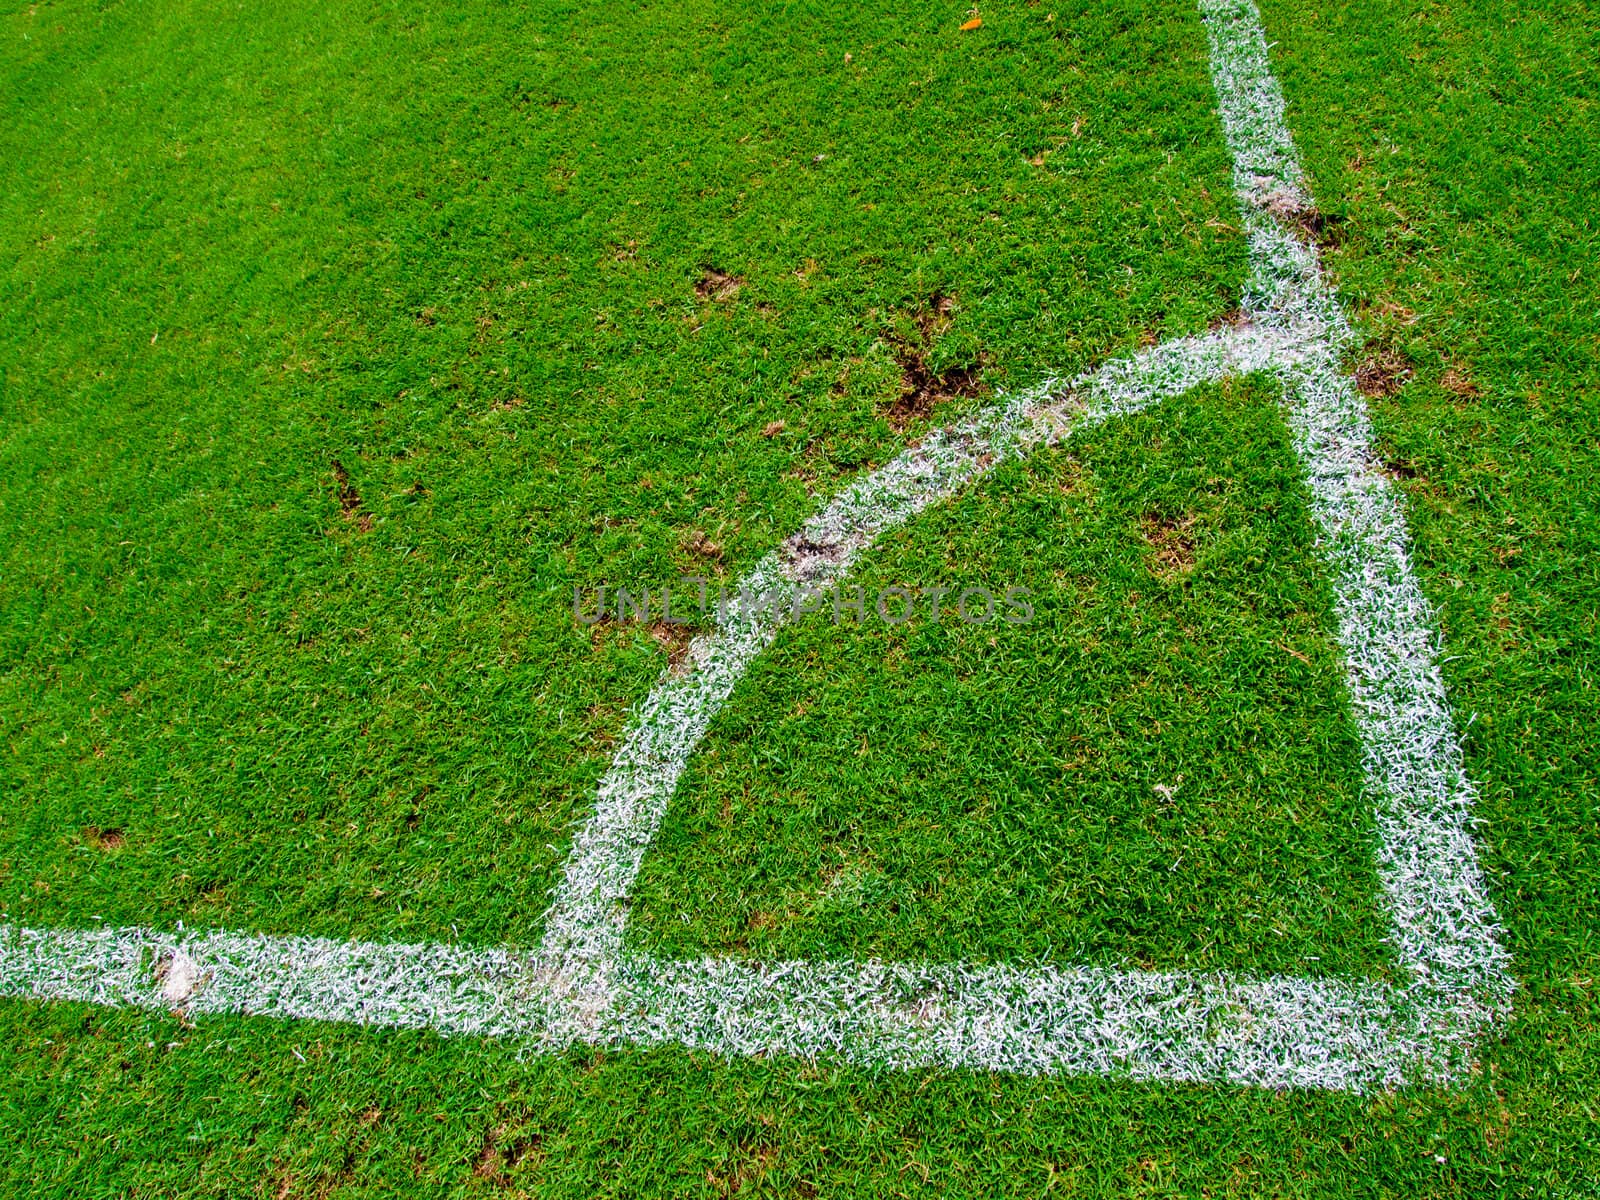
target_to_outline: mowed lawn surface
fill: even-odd
[[[1021,386],[1217,320],[1236,301],[1243,268],[1198,16],[1179,5],[986,8],[982,29],[959,35],[965,11],[814,7],[596,9],[34,6],[4,18],[0,297],[0,662],[0,904],[14,923],[138,922],[480,943],[532,942],[561,851],[628,713],[667,660],[647,630],[572,627],[572,584],[738,573],[851,476],[972,400],[952,400],[899,430],[889,419],[910,345],[935,371],[976,365],[990,387]],[[1282,4],[1263,7],[1292,122],[1330,227],[1327,261],[1363,335],[1404,386],[1372,404],[1446,634],[1446,669],[1481,799],[1483,853],[1521,987],[1511,1025],[1464,1088],[1363,1098],[717,1059],[668,1049],[530,1057],[517,1046],[349,1028],[5,1003],[0,1012],[6,1188],[34,1194],[1027,1195],[1588,1195],[1600,1184],[1596,671],[1596,558],[1595,18],[1578,6]],[[750,673],[695,763],[642,878],[636,916],[644,942],[680,952],[1066,959],[1306,971],[1383,969],[1381,935],[1321,579],[1270,391],[1219,388],[1013,468],[897,536],[866,566],[868,582],[947,583],[971,573],[1035,588],[1040,618],[1023,628],[795,629]]]
[[[888,539],[856,575],[870,606],[863,626],[847,611],[810,616],[749,673],[706,739],[647,858],[630,914],[646,946],[683,957],[714,950],[760,957],[861,957],[1088,962],[1146,967],[1376,973],[1386,970],[1369,807],[1362,805],[1337,652],[1326,630],[1327,590],[1316,569],[1298,469],[1271,387],[1230,384],[1085,434],[1068,450],[1041,452]],[[975,585],[1028,587],[1033,614],[1027,623],[962,621],[960,594]],[[909,583],[948,588],[936,626],[926,595],[903,624],[884,623],[870,607],[884,590]]]
[[[3,479],[5,656],[4,902],[13,921],[198,923],[332,935],[532,942],[560,854],[626,716],[668,659],[646,631],[576,628],[571,588],[737,571],[765,553],[849,477],[905,444],[889,418],[910,352],[933,373],[979,367],[989,388],[1075,371],[1151,337],[1200,330],[1235,304],[1243,268],[1197,21],[1153,3],[1071,23],[1021,19],[1000,43],[953,37],[942,14],[687,8],[439,11],[293,4],[265,12],[161,6],[20,11],[9,24],[7,156]]]

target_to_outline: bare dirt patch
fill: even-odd
[[[714,267],[706,267],[702,276],[694,285],[695,296],[701,301],[722,302],[732,299],[744,285],[745,281],[742,277],[724,272]]]
[[[1343,244],[1346,235],[1345,218],[1330,214],[1326,214],[1315,208],[1301,209],[1292,222],[1302,235],[1322,249],[1327,250]]]
[[[472,1166],[472,1176],[499,1185],[506,1184],[506,1172],[540,1150],[542,1138],[536,1133],[513,1137],[509,1123],[498,1123],[488,1128]]]
[[[1397,394],[1406,382],[1414,373],[1414,369],[1408,360],[1398,352],[1389,348],[1379,348],[1359,363],[1355,370],[1355,380],[1360,393],[1370,398],[1385,398]]]
[[[846,547],[835,542],[815,542],[802,531],[785,540],[782,547],[782,553],[790,568],[791,577],[803,582],[810,582],[827,567],[841,561],[846,553]]]
[[[1384,463],[1384,473],[1393,480],[1404,482],[1423,479],[1422,473],[1413,461],[1389,460]]]
[[[356,524],[360,532],[365,533],[372,528],[372,517],[364,508],[362,499],[354,486],[346,469],[338,459],[333,459],[331,465],[336,487],[336,492],[343,518]]]
[[[682,671],[687,660],[689,647],[696,633],[693,625],[657,620],[646,626],[647,632],[667,652],[669,668],[675,672]]]
[[[949,326],[955,304],[954,298],[937,292],[911,316],[915,333],[908,336],[895,329],[886,338],[901,372],[901,392],[882,410],[892,427],[901,432],[914,421],[929,418],[937,404],[950,398],[982,396],[987,390],[981,380],[981,368],[977,364],[952,366],[941,372],[934,372],[928,361],[938,339]]]
[[[80,830],[79,839],[82,844],[93,849],[104,852],[119,850],[126,844],[126,836],[120,828],[103,828],[93,825],[89,825]]]
[[[1291,228],[1306,240],[1325,250],[1343,244],[1345,218],[1323,212],[1314,205],[1304,203],[1297,197],[1287,192],[1280,192],[1267,199],[1266,208],[1270,214]]]

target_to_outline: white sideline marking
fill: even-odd
[[[1252,262],[1241,329],[1166,343],[1063,385],[1053,381],[998,402],[853,483],[742,581],[781,602],[747,615],[736,609],[690,647],[686,672],[664,675],[639,707],[567,859],[537,952],[213,933],[175,936],[145,929],[39,930],[0,925],[0,995],[314,1019],[525,1039],[549,1048],[579,1040],[690,1044],[729,1054],[828,1054],[879,1067],[945,1066],[1358,1090],[1459,1076],[1482,1029],[1507,1012],[1512,986],[1471,837],[1472,792],[1436,662],[1437,626],[1410,564],[1404,517],[1375,462],[1366,407],[1339,365],[1351,334],[1310,244],[1293,235],[1291,221],[1310,204],[1252,0],[1201,0],[1213,76]],[[1258,371],[1277,377],[1333,587],[1335,615],[1378,833],[1377,862],[1400,982],[1181,972],[866,962],[668,961],[628,948],[625,937],[627,896],[690,755],[750,662],[777,636],[797,589],[837,582],[879,535],[978,481],[1002,461],[1221,378]]]

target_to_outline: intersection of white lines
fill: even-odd
[[[695,1045],[727,1054],[831,1055],[885,1069],[935,1066],[1362,1090],[1419,1081],[1447,1082],[1468,1068],[1475,1039],[1508,1011],[1512,985],[1471,836],[1473,792],[1437,665],[1437,623],[1411,569],[1403,512],[1373,458],[1368,411],[1340,364],[1352,334],[1297,220],[1312,211],[1253,0],[1201,0],[1214,83],[1249,251],[1250,274],[1237,327],[1164,344],[1082,376],[1006,397],[856,481],[741,580],[741,587],[779,602],[748,612],[733,608],[689,649],[687,670],[665,674],[637,709],[568,857],[537,950],[352,942],[225,932],[172,934],[146,928],[32,929],[0,924],[0,995],[360,1023],[519,1039],[539,1049],[581,1042]],[[829,961],[663,960],[628,946],[626,898],[689,757],[740,677],[789,619],[797,593],[840,581],[879,535],[967,488],[1004,461],[1217,380],[1246,373],[1274,378],[1310,497],[1318,548],[1332,581],[1336,625],[1377,833],[1376,864],[1400,981],[1062,967]]]

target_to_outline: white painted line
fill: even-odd
[[[732,605],[720,627],[690,644],[684,675],[665,674],[640,707],[601,783],[592,815],[577,834],[546,920],[542,957],[558,966],[572,1001],[572,1034],[587,1037],[614,1001],[610,981],[622,954],[628,894],[689,757],[739,678],[792,614],[795,591],[802,586],[824,588],[839,580],[876,537],[976,482],[1001,463],[1039,444],[1061,440],[1074,430],[1186,393],[1202,383],[1264,368],[1280,348],[1275,334],[1249,328],[1172,342],[1118,361],[1067,386],[1051,382],[1001,401],[952,429],[937,433],[851,485],[736,586],[741,594],[773,596],[771,607],[753,611]]]
[[[531,954],[501,949],[467,949],[439,944],[364,943],[225,932],[174,934],[139,928],[45,930],[0,926],[0,995],[155,1009],[181,1009],[190,1014],[233,1013],[437,1030],[445,1034],[504,1035],[537,1033],[540,1004],[549,991]]]
[[[618,1034],[638,1042],[680,1042],[732,1055],[776,1054],[835,1055],[860,1064],[898,1069],[941,1067],[1028,1073],[1068,1072],[1175,1081],[1217,1080],[1277,1087],[1304,1086],[1357,1090],[1415,1075],[1429,1066],[1419,1058],[1421,1012],[1385,987],[1279,976],[1255,979],[1194,972],[1161,973],[1074,968],[826,962],[753,963],[724,958],[685,963],[653,962],[626,999],[635,1014]]]
[[[149,930],[32,930],[0,926],[0,995],[352,1022],[521,1039],[550,1048],[577,1040],[685,1044],[733,1054],[829,1055],[885,1067],[947,1066],[1358,1090],[1459,1076],[1482,1029],[1507,1011],[1512,986],[1471,837],[1472,792],[1437,665],[1437,623],[1411,568],[1403,513],[1374,460],[1366,407],[1339,365],[1351,335],[1311,244],[1293,231],[1311,204],[1251,0],[1201,0],[1216,90],[1251,258],[1241,328],[1170,342],[1075,380],[1009,396],[854,482],[741,582],[776,603],[746,613],[737,606],[689,649],[686,671],[665,674],[636,711],[587,821],[577,832],[536,953],[215,933],[174,937]],[[1002,461],[1222,378],[1255,372],[1277,377],[1333,585],[1335,615],[1379,838],[1376,854],[1400,982],[948,963],[665,961],[631,949],[626,942],[627,896],[689,757],[739,679],[787,620],[797,589],[836,583],[881,534],[976,483]]]
[[[1376,459],[1367,407],[1340,363],[1353,337],[1310,242],[1294,235],[1292,222],[1311,210],[1253,0],[1202,0],[1220,115],[1234,160],[1235,186],[1250,243],[1252,271],[1245,312],[1257,324],[1282,331],[1296,345],[1273,368],[1284,386],[1286,415],[1306,477],[1322,555],[1332,575],[1337,623],[1362,749],[1366,786],[1375,804],[1379,837],[1377,863],[1390,911],[1393,944],[1415,987],[1480,1007],[1486,1021],[1508,1008],[1512,982],[1470,833],[1473,794],[1437,663],[1437,621],[1411,566],[1405,517]]]

